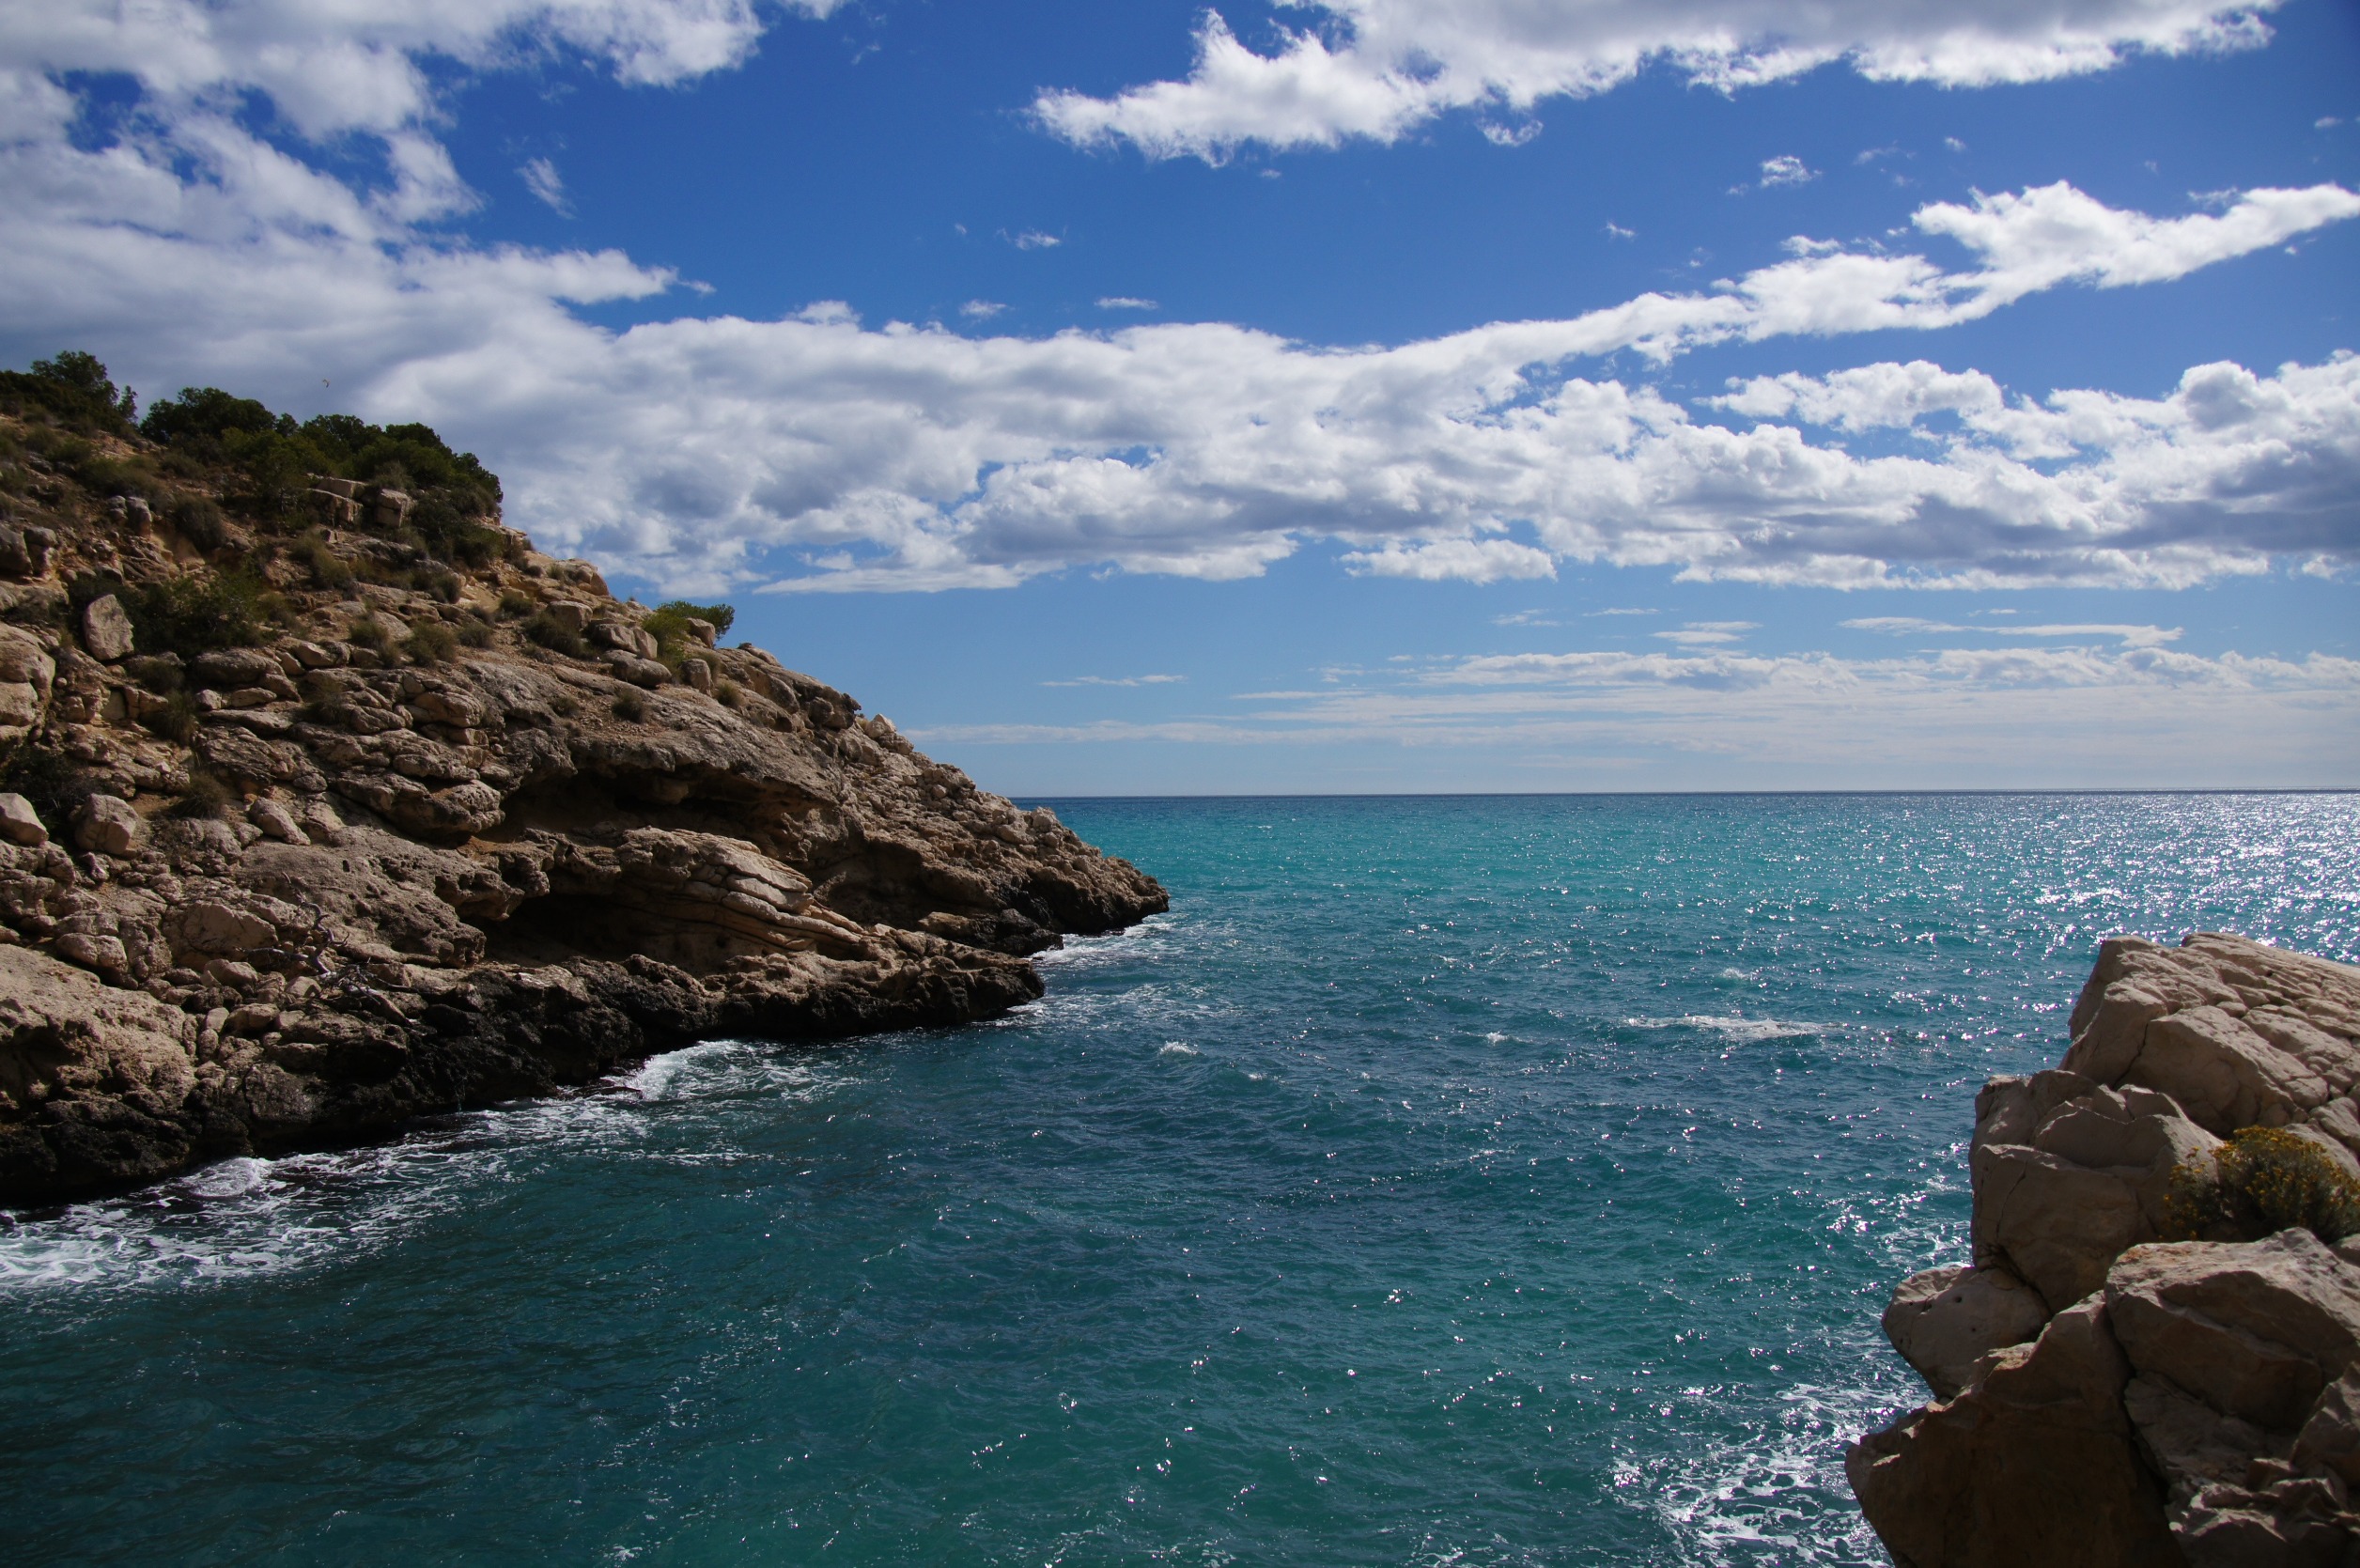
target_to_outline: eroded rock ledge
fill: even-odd
[[[980,1019],[1041,994],[1028,955],[1071,934],[1105,933],[1167,907],[1154,879],[926,757],[849,697],[748,644],[720,647],[711,622],[616,601],[589,563],[550,559],[491,517],[471,524],[474,565],[422,550],[400,491],[326,477],[280,510],[240,515],[233,470],[211,471],[127,432],[68,442],[39,426],[0,418],[0,755],[16,782],[0,794],[0,1203],[48,1200],[163,1177],[211,1157],[381,1137],[414,1115],[579,1085],[646,1052],[722,1032],[802,1040]],[[181,582],[233,586],[257,621],[246,646],[143,647],[127,601],[155,621],[181,603],[153,590]]]
[[[1973,1265],[1916,1275],[1898,1288],[1884,1322],[1896,1347],[1927,1378],[1935,1401],[1863,1439],[1847,1453],[1848,1475],[1868,1517],[1902,1567],[2347,1564],[2360,1555],[2360,1240],[2328,1247],[2303,1228],[2251,1241],[2165,1241],[2172,1172],[2249,1126],[2286,1129],[2360,1178],[2360,970],[2202,932],[2174,950],[2129,937],[2107,941],[2071,1017],[2071,1047],[2057,1069],[1993,1080],[1979,1094],[1971,1158]]]

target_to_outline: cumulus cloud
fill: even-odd
[[[1247,142],[1281,148],[1336,146],[1353,137],[1390,143],[1442,113],[1474,108],[1488,130],[1547,97],[1601,93],[1657,63],[1723,92],[1785,79],[1841,60],[1869,79],[1972,86],[2036,81],[2106,70],[2133,52],[2174,54],[2255,46],[2269,37],[2261,18],[2278,0],[2032,0],[2004,7],[1963,6],[1933,0],[1834,0],[1809,8],[1725,0],[1289,0],[1311,25],[1278,30],[1272,54],[1249,49],[1216,10],[1200,18],[1191,73],[1101,98],[1067,90],[1043,91],[1032,109],[1050,132],[1082,147],[1126,143],[1156,158],[1193,156],[1219,163]]]
[[[2360,212],[2360,197],[2335,186],[2244,193],[2216,210],[2166,218],[2110,209],[2066,184],[1919,208],[1914,225],[1971,258],[1952,269],[1921,256],[1798,240],[1787,257],[1696,294],[1651,294],[1568,320],[1496,323],[1402,347],[1328,349],[1214,322],[1019,339],[861,320],[833,302],[776,320],[680,318],[613,332],[582,320],[572,305],[660,295],[678,280],[616,254],[467,246],[421,225],[470,200],[412,97],[366,113],[388,153],[382,185],[349,184],[247,130],[206,94],[260,71],[269,50],[252,42],[191,62],[152,50],[181,97],[102,147],[75,140],[76,92],[45,74],[0,112],[0,251],[10,258],[0,331],[32,353],[87,343],[150,395],[194,380],[231,384],[308,411],[329,375],[339,401],[376,417],[425,418],[451,429],[507,476],[512,519],[561,548],[595,550],[621,570],[682,591],[761,582],[794,591],[1002,586],[1079,565],[1225,579],[1254,574],[1314,541],[1336,541],[1348,570],[1426,580],[1545,579],[1568,560],[1673,567],[1693,576],[1827,583],[2197,582],[2288,556],[2330,572],[2360,557],[2354,511],[2360,364],[2345,358],[2259,376],[2234,365],[2198,366],[2161,399],[2077,392],[2013,398],[1987,377],[1919,364],[1745,382],[1702,417],[1643,382],[1568,373],[1570,361],[1628,350],[1655,363],[1712,342],[1952,324],[2068,283],[2107,287],[2169,279]],[[726,4],[509,7],[442,24],[431,5],[398,38],[363,4],[338,10],[344,41],[397,87],[413,52],[598,47],[618,74],[657,81],[752,47]],[[1911,451],[1862,458],[1810,430],[1897,427]],[[118,45],[179,10],[67,10]],[[225,6],[180,17],[202,41],[257,10]]]
[[[1808,167],[1800,158],[1791,155],[1780,155],[1762,162],[1759,184],[1763,188],[1804,184],[1818,178],[1818,172]]]

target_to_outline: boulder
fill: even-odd
[[[38,846],[48,843],[48,832],[29,801],[21,794],[0,793],[0,838],[20,846]]]
[[[2040,1296],[2002,1267],[1954,1266],[1920,1272],[1897,1287],[1881,1323],[1895,1349],[1924,1377],[1938,1398],[1949,1399],[1965,1388],[1976,1362],[1989,1352],[2036,1338],[2049,1314]]]
[[[290,844],[304,845],[309,843],[309,838],[284,804],[265,796],[255,800],[248,809],[248,820],[270,838]]]
[[[132,855],[146,842],[147,825],[130,802],[107,794],[91,795],[76,815],[75,830],[76,844],[87,851],[117,857]]]
[[[2043,1075],[2018,1091],[2007,1079],[1988,1090],[1969,1161],[1975,1193],[1973,1233],[1978,1261],[2001,1263],[2039,1292],[2052,1311],[2098,1290],[2112,1261],[2128,1247],[2161,1236],[2172,1173],[2181,1163],[2209,1157],[2221,1141],[2179,1113],[2175,1101],[2153,1090],[2095,1088],[2051,1105],[2054,1094],[2088,1083],[2076,1074]]]
[[[2119,1341],[2140,1375],[2166,1380],[2221,1413],[2266,1429],[2290,1431],[2303,1423],[2314,1401],[2360,1354],[2360,1274],[2305,1230],[2295,1229],[2255,1243],[2182,1242],[2137,1247],[2125,1253],[2107,1275],[2104,1296]]]
[[[1846,1452],[1846,1471],[1856,1497],[1897,1562],[1911,1568],[2089,1568],[2098,1564],[2176,1565],[2181,1560],[2165,1518],[2162,1491],[2137,1454],[2121,1397],[2130,1368],[2110,1333],[2104,1304],[2090,1300],[2056,1314],[2034,1342],[1992,1352],[1973,1384],[1956,1398],[1909,1413],[1885,1431],[1870,1434]]]
[[[93,599],[84,608],[81,619],[83,647],[93,657],[104,662],[118,661],[133,652],[133,629],[128,614],[116,595],[108,594]]]

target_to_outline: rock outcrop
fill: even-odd
[[[256,499],[218,443],[166,451],[127,430],[64,438],[33,419],[0,418],[0,1203],[45,1200],[160,1177],[212,1157],[380,1137],[413,1115],[578,1085],[647,1052],[723,1032],[798,1040],[980,1019],[1041,994],[1029,955],[1069,934],[1114,930],[1167,905],[1154,879],[1086,845],[1046,810],[1024,811],[914,750],[886,719],[750,644],[717,646],[717,615],[617,601],[589,563],[551,559],[488,513],[458,517],[446,501],[330,475],[289,500]]]
[[[2174,1172],[2208,1169],[2223,1140],[2247,1127],[2273,1127],[2309,1141],[2332,1167],[2360,1176],[2360,970],[2202,932],[2174,950],[2129,937],[2107,941],[2071,1017],[2071,1046],[2058,1069],[1991,1081],[1978,1096],[1971,1157],[1973,1263],[1903,1281],[1884,1321],[1897,1350],[1926,1377],[1935,1400],[1853,1447],[1846,1468],[1866,1514],[1902,1567],[2345,1564],[2360,1556],[2360,1237],[2330,1247],[2302,1227],[2253,1240],[2174,1240]]]

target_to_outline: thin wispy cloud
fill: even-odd
[[[1155,311],[1160,308],[1156,300],[1128,296],[1104,296],[1095,301],[1096,308],[1103,311]]]
[[[2181,638],[2184,629],[2134,624],[2108,623],[2026,625],[1970,625],[1904,616],[1878,616],[1849,619],[1840,623],[1845,629],[1898,635],[1977,634],[2052,640],[2093,637],[2117,641],[2127,646],[2141,647],[2164,646]]]
[[[1005,312],[1009,307],[1003,303],[973,298],[957,307],[961,316],[970,319],[980,320],[989,319]]]
[[[1759,629],[1758,623],[1747,621],[1687,622],[1682,629],[1651,633],[1653,637],[1686,647],[1700,647],[1728,645],[1742,641],[1745,633]]]
[[[1113,688],[1128,688],[1184,683],[1187,676],[1171,674],[1152,674],[1136,676],[1113,677],[1088,675],[1039,682],[1042,686],[1055,688],[1092,687]]]
[[[1026,230],[1003,237],[1019,251],[1029,251],[1052,248],[1062,245],[1064,237],[1038,230]]]
[[[570,216],[572,211],[561,177],[553,163],[546,157],[538,157],[528,162],[518,170],[530,194],[558,213]]]

